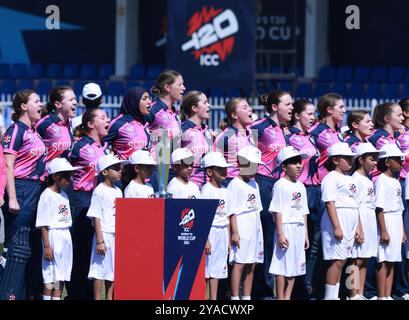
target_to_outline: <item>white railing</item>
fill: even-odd
[[[226,102],[231,98],[227,97],[218,98],[220,97],[209,97],[209,102],[212,106],[211,111],[211,116],[208,122],[208,126],[213,129],[217,129],[221,120],[225,117],[224,109]],[[372,113],[374,107],[378,104],[389,102],[398,102],[399,98],[393,99],[349,99],[344,99],[348,111],[356,109],[364,109]],[[101,107],[105,110],[111,119],[115,117],[118,113],[120,105],[122,101],[122,96],[105,96]],[[0,97],[0,108],[4,121],[5,128],[9,126],[11,122],[12,107],[12,96],[2,94]],[[264,106],[259,104],[259,100],[256,98],[248,98],[247,100],[252,107],[255,114],[260,118],[264,115]],[[77,109],[77,113],[80,114],[84,111],[84,105],[79,105]],[[318,101],[318,97],[308,98],[316,105]],[[48,98],[48,95],[44,95],[40,98],[45,102]],[[80,97],[78,101],[82,101]]]

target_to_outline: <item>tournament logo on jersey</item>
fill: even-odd
[[[183,241],[183,244],[186,245],[190,244],[190,241],[194,241],[197,237],[191,231],[193,227],[195,218],[195,213],[193,209],[186,208],[182,210],[181,215],[181,219],[179,223],[179,227],[180,226],[183,228],[184,232],[181,232],[178,238],[179,241]]]
[[[69,215],[69,212],[66,204],[61,204],[60,203],[59,208],[58,214],[63,216],[64,217],[65,217]]]
[[[256,198],[255,194],[248,194],[247,207],[247,208],[252,209],[257,209],[257,205]]]
[[[401,197],[401,189],[399,189],[401,188],[397,189],[397,197]]]
[[[191,17],[188,23],[188,29],[186,34],[190,39],[185,42],[181,48],[183,52],[187,51],[191,52],[195,60],[197,60],[201,66],[217,66],[224,62],[228,56],[232,53],[235,42],[235,36],[239,30],[238,20],[235,14],[231,9],[227,9],[203,6],[201,10],[195,12]]]
[[[219,202],[218,207],[216,213],[218,216],[222,217],[226,215],[225,210],[225,201],[224,199],[220,199]]]
[[[374,195],[374,190],[371,186],[369,189],[368,187],[368,191],[367,196],[369,197],[373,197]]]
[[[3,138],[3,143],[5,144],[9,144],[11,141],[11,136],[9,135],[5,135]]]
[[[350,184],[349,187],[349,191],[350,191],[355,194],[357,192],[356,185],[354,184]]]
[[[291,208],[300,209],[301,207],[301,197],[302,197],[300,192],[294,192],[292,193],[291,202]]]

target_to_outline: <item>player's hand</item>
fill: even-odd
[[[406,232],[403,232],[403,237],[402,241],[403,243],[406,242],[407,238]]]
[[[363,231],[358,227],[355,232],[355,237],[354,235],[355,240],[358,244],[362,244],[364,241]]]
[[[207,255],[211,255],[211,245],[208,239],[206,243],[204,250],[205,248],[205,252]]]
[[[52,261],[53,259],[53,255],[51,247],[45,247],[44,250],[44,259],[49,260],[47,261]]]
[[[310,246],[309,239],[307,235],[306,234],[304,248],[306,251]]]
[[[96,249],[96,253],[99,254],[105,255],[106,251],[106,247],[104,242],[103,242],[99,244],[97,244]]]
[[[237,248],[240,248],[240,238],[238,233],[233,233],[231,239],[231,244],[237,246]]]
[[[15,199],[9,199],[9,212],[12,214],[18,214],[20,210],[20,207],[18,201]]]
[[[282,248],[287,249],[289,245],[289,242],[287,238],[283,235],[279,235],[278,238],[278,244],[280,248]]]
[[[341,228],[339,227],[337,228],[335,228],[334,231],[334,236],[338,241],[339,239],[339,241],[343,239],[343,232]]]
[[[228,254],[230,254],[231,250],[231,244],[229,240],[228,247]]]
[[[389,244],[390,239],[389,235],[387,231],[383,231],[385,232],[381,232],[380,242],[385,245]]]

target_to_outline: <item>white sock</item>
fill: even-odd
[[[43,295],[43,300],[51,300],[51,296],[49,296]]]
[[[251,296],[242,296],[242,300],[251,300]]]
[[[337,285],[330,285],[326,284],[325,287],[325,295],[324,300],[332,300],[338,297],[338,292]],[[339,287],[339,284],[338,285]]]
[[[231,296],[231,300],[240,300],[239,296]]]
[[[336,290],[334,298],[338,299],[339,297],[339,293],[340,283],[338,283],[334,286],[336,286]]]
[[[51,301],[52,300],[61,300],[61,298],[59,297],[52,297]]]

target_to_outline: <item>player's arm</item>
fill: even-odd
[[[277,237],[277,242],[280,248],[288,248],[289,244],[289,242],[287,238],[285,237],[282,226],[282,214],[278,212],[275,212],[275,218]]]
[[[41,231],[44,247],[44,258],[49,261],[52,261],[53,257],[52,251],[49,239],[49,231],[48,226],[41,226]]]
[[[384,212],[383,208],[377,207],[376,208],[375,213],[376,211],[377,220],[380,232],[381,232],[380,238],[380,242],[386,244],[388,244],[390,239],[386,227],[384,216]]]
[[[325,203],[328,214],[329,217],[334,229],[334,235],[337,240],[342,240],[343,238],[343,232],[339,222],[334,201],[329,201]]]
[[[101,223],[99,218],[93,217],[93,221],[95,230],[96,244],[96,253],[99,254],[104,254],[106,253],[106,249],[105,245],[104,240],[101,229]]]
[[[310,246],[308,232],[308,226],[307,215],[304,215],[304,219],[305,233],[305,244],[304,249],[307,250]]]
[[[231,234],[231,243],[232,245],[236,245],[239,249],[240,245],[240,239],[238,231],[237,223],[236,214],[231,214],[230,216]]]
[[[9,200],[9,205],[8,203],[10,213],[16,214],[20,211],[20,207],[18,202],[17,200],[15,184],[14,169],[14,165],[16,156],[13,154],[6,153],[4,156],[5,160],[6,174],[6,182],[7,192]]]

